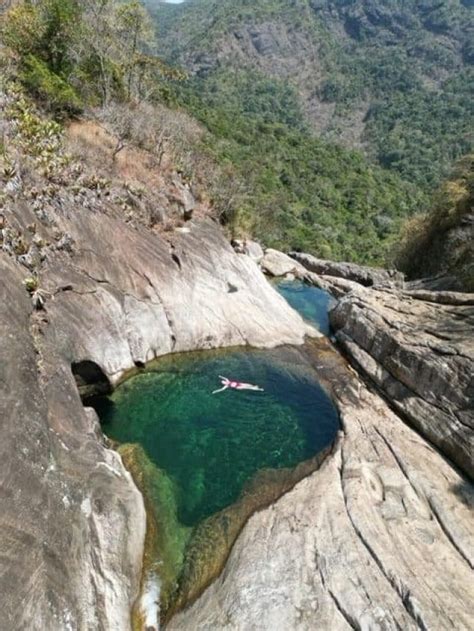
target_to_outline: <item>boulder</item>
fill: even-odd
[[[298,275],[298,273],[304,273],[304,269],[303,266],[282,252],[272,249],[267,249],[261,262],[261,267],[264,272],[272,276],[277,277],[284,276],[288,274],[293,274]]]
[[[263,249],[259,243],[255,241],[247,240],[245,244],[245,253],[253,260],[257,263],[259,263],[263,260],[264,253]]]
[[[232,245],[235,251],[240,254],[245,254],[257,263],[260,263],[263,258],[264,254],[263,248],[258,242],[250,240],[235,239],[232,241]]]
[[[168,195],[169,200],[178,204],[181,209],[184,220],[190,220],[196,207],[196,201],[189,187],[181,182],[178,178],[173,178],[174,189]]]

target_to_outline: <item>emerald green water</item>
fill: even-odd
[[[151,460],[172,478],[177,495],[178,519],[183,525],[192,526],[235,501],[245,485],[259,469],[290,467],[314,455],[332,442],[338,429],[338,417],[330,399],[320,386],[312,369],[294,364],[282,353],[265,351],[232,350],[183,354],[164,358],[147,371],[126,381],[107,399],[102,399],[98,409],[106,435],[121,443],[140,443]],[[223,375],[236,380],[257,384],[264,388],[264,392],[227,390],[214,396],[211,392],[221,386],[217,375]]]
[[[277,279],[274,283],[275,287],[294,309],[298,311],[300,315],[314,325],[325,335],[329,335],[330,329],[328,312],[331,306],[335,301],[328,292],[298,280],[292,281]]]

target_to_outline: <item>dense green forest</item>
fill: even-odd
[[[419,2],[368,0],[220,0],[193,0],[177,7],[154,8],[154,14],[160,26],[161,51],[170,59],[182,64],[205,83],[210,80],[218,91],[218,78],[224,65],[234,69],[264,70],[265,76],[284,80],[294,88],[310,122],[322,136],[337,142],[344,140],[345,133],[343,121],[357,112],[357,144],[372,160],[429,190],[448,174],[452,163],[471,149],[473,140],[474,102],[474,11],[472,2],[456,0],[424,0]],[[332,104],[330,121],[321,120],[323,111]],[[353,130],[349,130],[346,145],[354,143]]]
[[[187,139],[187,128],[174,124],[171,142],[180,147],[186,139],[186,152],[175,152],[176,168],[207,190],[215,213],[235,236],[252,235],[271,247],[306,250],[323,257],[379,264],[390,257],[405,219],[428,208],[433,191],[458,157],[470,151],[473,107],[471,7],[454,0],[386,3],[376,0],[358,2],[315,0],[197,0],[177,7],[149,1],[153,22],[139,1],[121,2],[117,0],[42,0],[38,2],[13,2],[1,18],[4,64],[54,117],[101,116],[117,103],[132,109],[143,102],[169,109],[168,122],[173,112],[186,113],[201,124],[204,131]],[[150,128],[157,124],[150,109]],[[323,123],[320,112],[330,112]]]
[[[251,184],[249,194],[239,202],[237,223],[276,246],[309,249],[323,256],[379,262],[389,253],[399,233],[402,218],[425,209],[442,180],[448,176],[455,161],[472,150],[474,118],[474,27],[472,3],[449,0],[414,2],[367,0],[258,0],[193,0],[177,7],[147,1],[158,27],[160,52],[171,62],[188,69],[190,80],[176,87],[175,98],[212,132],[211,148],[217,159],[233,166],[236,176]]]
[[[390,248],[404,218],[424,206],[427,201],[426,195],[414,185],[403,181],[400,177],[368,162],[361,153],[348,150],[314,136],[308,128],[293,90],[283,83],[247,72],[224,69],[204,83],[195,78],[178,85],[175,94],[176,99],[206,125],[210,133],[203,139],[204,149],[231,173],[233,203],[225,209],[225,220],[231,222],[238,234],[252,234],[273,247],[309,250],[323,257],[381,263]]]

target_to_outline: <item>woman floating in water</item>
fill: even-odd
[[[264,389],[256,385],[229,380],[228,378],[222,376],[218,376],[221,380],[223,387],[212,392],[214,394],[221,392],[229,388],[239,390],[247,390],[260,391],[264,391]]]

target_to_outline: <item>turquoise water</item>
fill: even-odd
[[[338,429],[338,416],[330,400],[318,383],[312,368],[291,363],[290,353],[240,350],[184,354],[163,358],[150,370],[126,381],[107,399],[103,399],[98,409],[106,435],[121,443],[140,443],[151,460],[175,481],[179,521],[184,525],[192,526],[235,501],[245,485],[259,469],[290,467],[314,455],[332,442]],[[220,387],[218,374],[237,380],[257,384],[264,388],[264,392],[227,390],[213,396],[212,391]]]
[[[330,331],[328,312],[331,306],[335,301],[328,292],[298,280],[292,281],[280,280],[279,278],[274,284],[279,293],[284,297],[293,308],[299,312],[301,316],[318,328],[323,335],[329,335]]]

